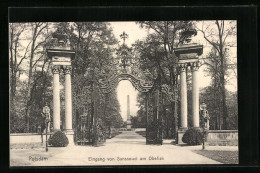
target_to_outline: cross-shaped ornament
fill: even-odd
[[[128,37],[128,33],[127,35],[125,32],[124,30],[123,32],[120,36],[123,40],[124,41],[123,44],[125,44],[125,39],[129,38]]]

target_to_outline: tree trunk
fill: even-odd
[[[174,102],[174,111],[173,109],[174,113],[174,118],[173,122],[174,126],[173,127],[173,131],[174,133],[173,134],[175,139],[177,139],[177,135],[178,123],[178,117],[177,119],[178,115],[178,103],[176,99]]]
[[[13,49],[14,40],[12,39],[14,39],[13,28],[11,28],[10,39],[10,49],[9,47],[10,52],[10,56],[11,64],[10,62],[11,73],[10,88],[10,99],[12,103],[13,101],[15,96],[16,86],[16,64],[14,60]]]
[[[220,54],[221,53],[220,57],[221,59],[221,63],[220,67],[221,72],[220,77],[220,84],[221,82],[220,87],[222,100],[223,116],[223,129],[226,130],[227,128],[227,120],[228,114],[227,109],[226,98],[226,94],[225,83],[226,85],[225,79],[224,58],[223,52],[221,50]]]
[[[146,115],[146,145],[147,143],[148,129],[148,110],[149,112],[148,105],[148,101],[150,97],[149,98],[149,93],[146,93],[146,99],[145,103]]]
[[[36,26],[35,26],[32,40],[31,51],[30,59],[29,70],[28,82],[27,87],[28,85],[27,96],[27,100],[26,117],[26,131],[29,132],[29,124],[30,112],[30,108],[31,102],[30,104],[31,98],[31,84],[32,76],[32,72],[33,68],[32,70],[34,55],[34,50],[36,39],[36,35],[38,27]]]
[[[221,74],[220,76],[222,78],[220,79],[221,85],[220,84],[221,88],[222,101],[223,115],[223,129],[226,130],[227,128],[227,120],[228,114],[227,109],[226,98],[225,83],[226,85],[225,78],[225,69],[226,71],[224,64],[225,63],[224,60],[225,56],[223,51],[224,47],[223,38],[224,25],[224,21],[221,21],[221,23],[222,29],[219,25],[218,20],[217,23],[219,30],[219,53],[221,62],[220,66]]]
[[[109,124],[109,137],[107,138],[111,139],[112,138],[111,131],[111,126]]]
[[[228,113],[226,101],[226,96],[225,87],[222,87],[222,100],[223,114],[223,129],[226,130],[227,130],[227,121]]]

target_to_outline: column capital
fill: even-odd
[[[70,66],[64,66],[64,70],[65,74],[70,74],[72,70],[72,67]]]
[[[200,61],[195,61],[197,62],[192,62],[191,65],[191,71],[197,71],[201,65]]]
[[[53,66],[52,67],[52,73],[55,74],[59,74],[60,70],[60,66],[55,65]]]
[[[187,64],[185,63],[179,63],[178,65],[180,72],[185,72],[187,67]]]

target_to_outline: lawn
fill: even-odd
[[[211,159],[214,160],[218,161],[225,164],[238,164],[238,151],[227,151],[211,150],[195,150],[197,151],[192,151],[194,152],[201,155]]]

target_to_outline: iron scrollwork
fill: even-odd
[[[147,70],[144,71],[140,70],[140,63],[138,62],[138,58],[136,58],[133,54],[131,49],[129,48],[124,44],[118,49],[117,48],[116,58],[111,58],[112,62],[103,67],[108,70],[106,71],[104,70],[98,81],[100,87],[99,87],[103,94],[104,93],[109,93],[115,89],[118,83],[122,80],[129,80],[138,91],[143,92],[148,92],[153,86],[153,77],[151,73]]]
[[[162,92],[165,93],[165,94],[169,101],[173,102],[178,100],[178,90],[177,89],[173,89],[167,85],[162,85]]]

